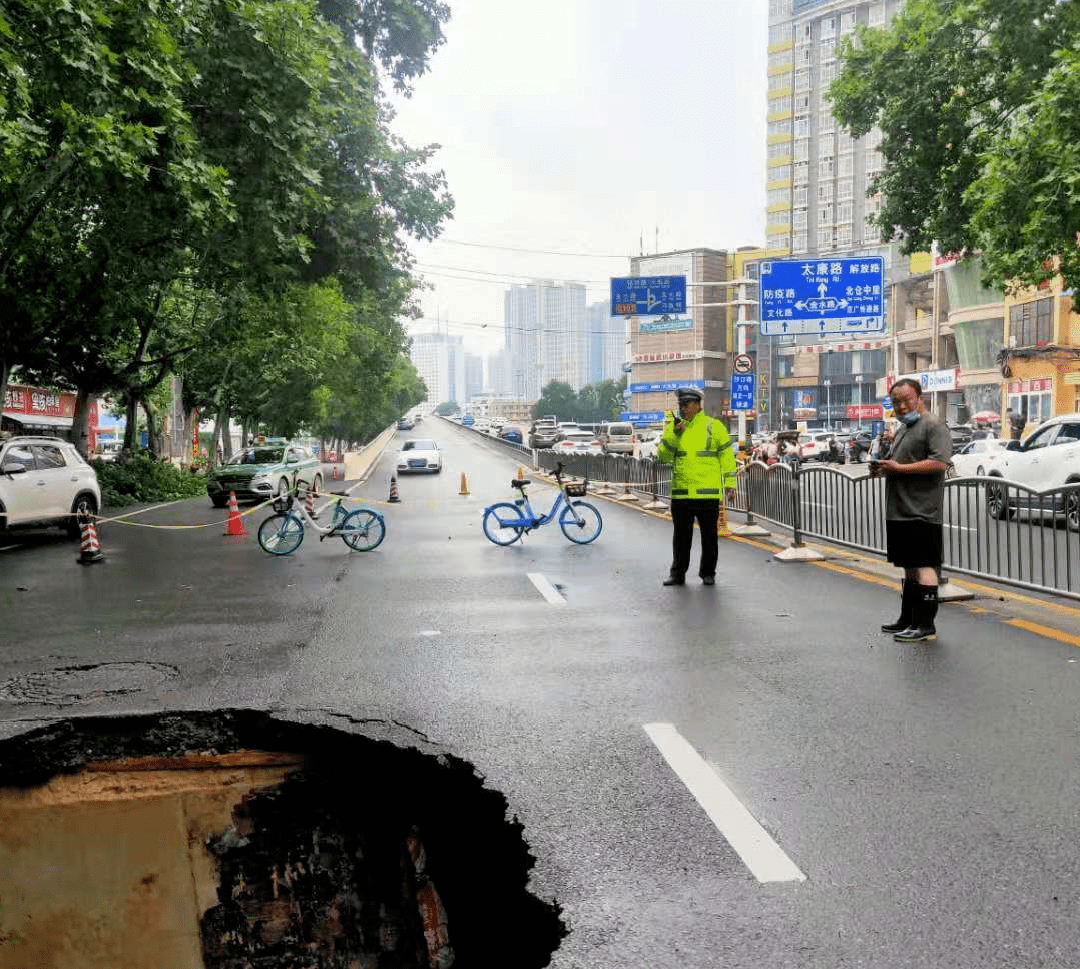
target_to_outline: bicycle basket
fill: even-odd
[[[293,497],[290,495],[280,496],[273,501],[272,506],[275,512],[283,514],[289,511],[293,504]]]
[[[575,498],[585,497],[587,490],[587,482],[582,482],[580,483],[573,483],[565,485],[565,490],[568,497]]]

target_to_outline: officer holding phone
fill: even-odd
[[[679,413],[669,412],[657,450],[659,462],[673,465],[671,488],[671,512],[673,527],[673,558],[668,577],[662,582],[666,586],[682,586],[689,568],[695,519],[701,532],[701,552],[699,575],[706,586],[714,586],[718,552],[717,526],[721,501],[725,492],[735,493],[736,462],[728,432],[723,423],[703,413],[703,392],[693,387],[680,387],[676,392]]]

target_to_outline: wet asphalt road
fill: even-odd
[[[153,530],[112,523],[101,528],[106,562],[82,569],[59,532],[30,535],[0,555],[0,609],[6,630],[0,660],[0,735],[9,736],[56,717],[245,706],[284,711],[329,711],[394,725],[400,743],[414,732],[471,762],[509,801],[537,858],[530,887],[543,898],[558,900],[571,931],[551,964],[558,967],[991,967],[1076,966],[1080,961],[1077,732],[1080,665],[1076,650],[1002,625],[992,614],[957,605],[943,606],[935,645],[901,646],[875,630],[897,610],[889,590],[807,564],[779,564],[762,547],[723,541],[717,587],[661,588],[671,546],[668,522],[604,501],[605,530],[594,546],[574,547],[552,524],[508,549],[488,544],[479,527],[483,505],[507,497],[517,461],[466,431],[432,420],[409,434],[442,440],[447,464],[442,475],[399,479],[400,505],[389,505],[389,454],[359,491],[388,516],[388,539],[372,554],[349,553],[341,541],[308,539],[290,558],[272,559],[249,538],[225,540],[221,528]],[[644,726],[673,723],[807,878],[800,882],[759,883],[655,748]],[[1,686],[40,671],[102,662],[156,665],[137,691],[67,701]],[[181,524],[220,521],[225,516],[199,500],[151,512],[137,520]],[[561,591],[564,605],[545,600],[531,574]],[[554,490],[539,484],[532,492],[542,506]],[[249,533],[268,512],[247,518]],[[459,495],[462,471],[471,494]]]

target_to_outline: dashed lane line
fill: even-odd
[[[540,573],[527,573],[527,576],[540,593],[550,604],[558,606],[564,606],[567,604],[565,599],[546,577]]]
[[[806,881],[805,876],[723,782],[719,776],[671,723],[648,723],[643,728],[674,772],[686,786],[721,834],[759,882]]]

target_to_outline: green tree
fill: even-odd
[[[560,421],[572,421],[578,419],[579,404],[578,397],[568,383],[557,381],[551,381],[543,389],[540,397],[534,406],[533,411],[533,418],[548,414],[555,414]]]
[[[909,0],[887,28],[860,28],[840,45],[841,73],[830,89],[835,117],[857,137],[879,127],[884,169],[872,179],[868,194],[882,193],[882,207],[875,219],[886,240],[899,238],[904,252],[927,251],[935,244],[944,252],[983,251],[986,282],[1002,287],[1015,277],[1034,282],[1053,273],[1046,258],[1061,254],[1071,285],[1076,284],[1076,211],[1080,173],[1075,146],[1080,130],[1075,103],[1077,62],[1073,52],[1080,21],[1080,4],[1055,0]],[[1033,157],[1016,155],[1034,148]]]
[[[453,401],[447,401],[439,404],[435,407],[434,412],[440,416],[450,416],[460,413],[459,405]]]

